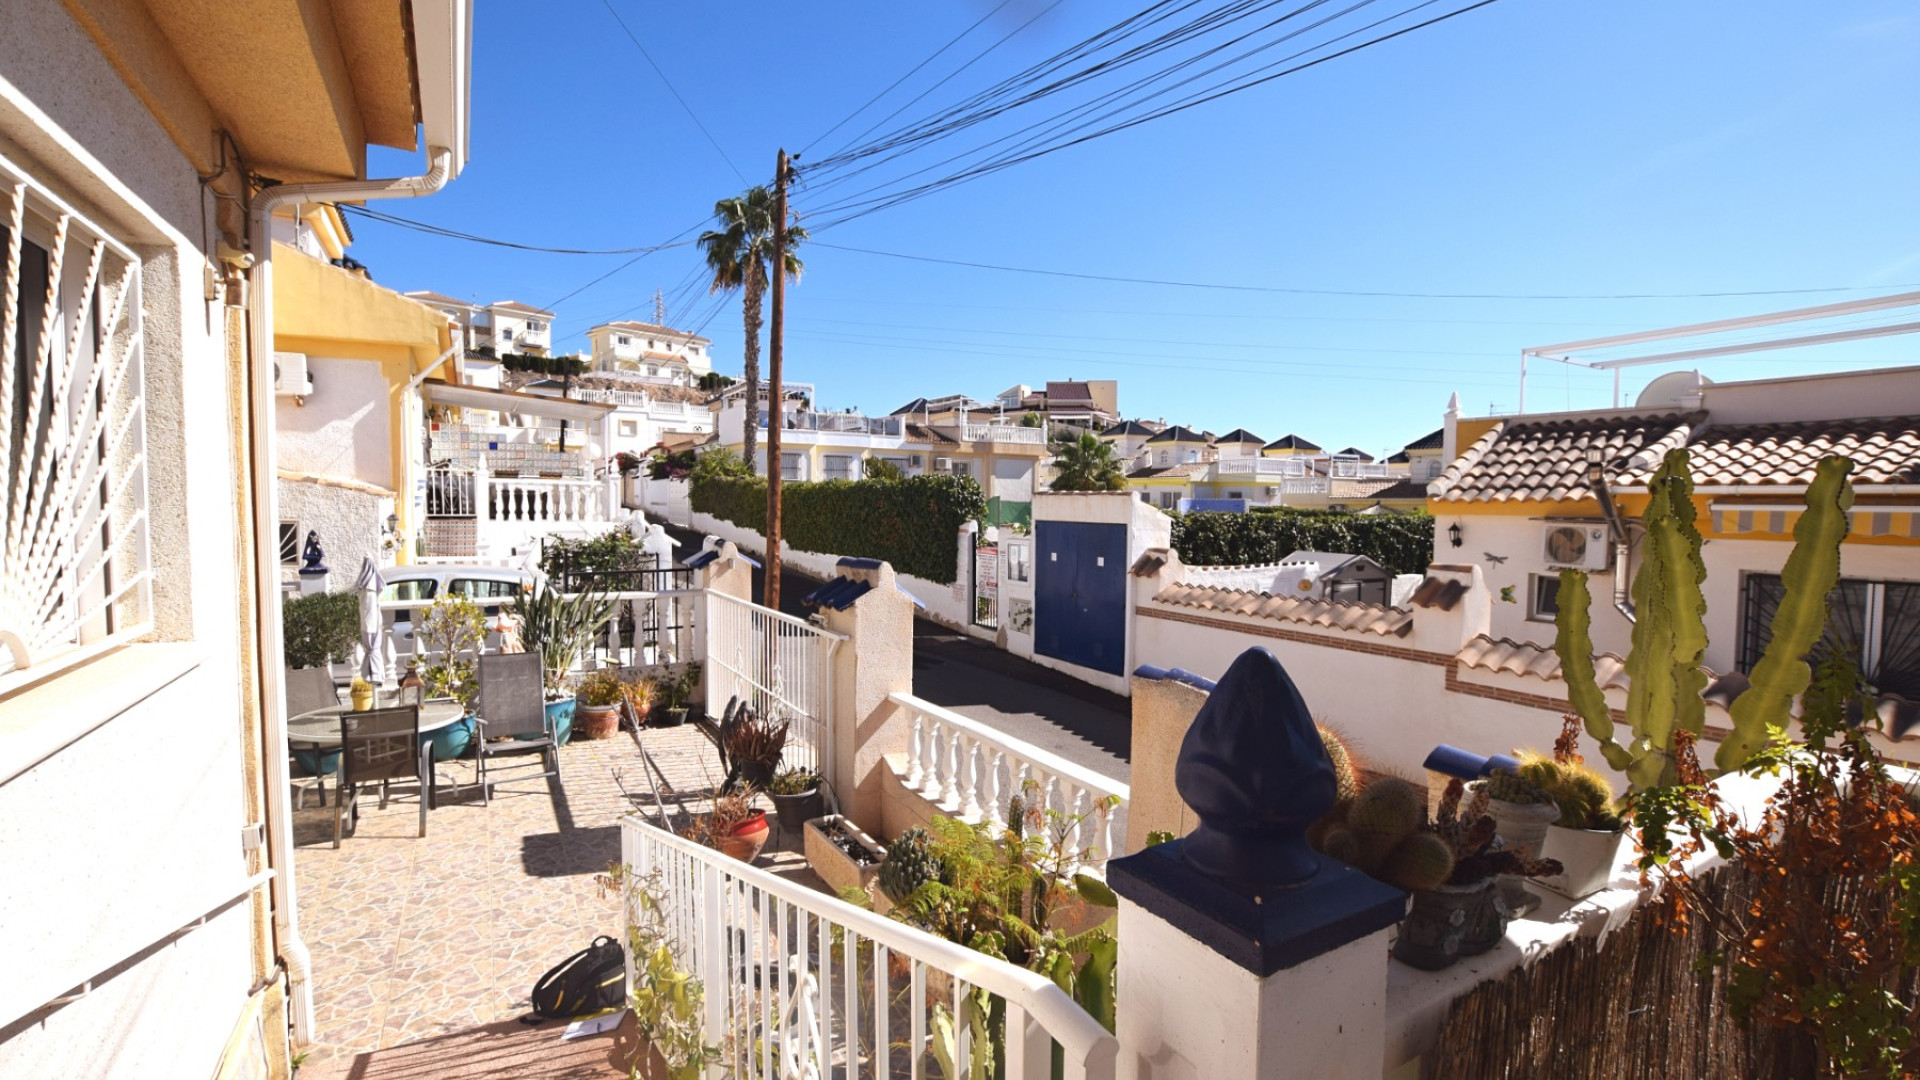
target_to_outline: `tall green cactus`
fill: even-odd
[[[1786,729],[1793,701],[1811,684],[1812,671],[1806,657],[1823,636],[1828,618],[1829,598],[1840,577],[1840,545],[1847,533],[1854,492],[1848,479],[1854,462],[1841,456],[1820,460],[1806,494],[1807,508],[1794,527],[1795,546],[1782,571],[1784,595],[1770,623],[1770,636],[1763,655],[1751,672],[1749,688],[1734,701],[1730,709],[1733,732],[1718,748],[1714,764],[1722,770],[1739,769],[1768,741]]]
[[[1679,448],[1668,453],[1650,482],[1643,561],[1632,587],[1636,614],[1626,668],[1630,681],[1626,713],[1630,737],[1621,742],[1593,668],[1588,577],[1578,570],[1561,571],[1556,644],[1571,704],[1611,766],[1625,773],[1636,791],[1673,783],[1678,776],[1671,752],[1676,729],[1699,735],[1704,728],[1707,673],[1701,665],[1707,641],[1702,583],[1705,576],[1687,452]],[[1788,593],[1775,620],[1767,653],[1753,674],[1753,686],[1733,704],[1733,733],[1721,746],[1715,761],[1722,770],[1740,767],[1786,724],[1791,702],[1808,684],[1811,673],[1803,658],[1825,629],[1826,599],[1838,578],[1839,544],[1845,535],[1852,492],[1845,479],[1853,464],[1843,457],[1820,461],[1807,495],[1808,508],[1795,529],[1796,545],[1782,576]]]

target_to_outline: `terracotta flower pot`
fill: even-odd
[[[755,809],[752,816],[734,827],[732,831],[718,838],[719,849],[725,854],[746,863],[754,862],[769,837],[770,827],[764,811]]]
[[[1554,825],[1547,829],[1541,852],[1542,857],[1558,860],[1565,870],[1561,875],[1540,879],[1542,886],[1571,899],[1578,900],[1609,887],[1620,866],[1626,836],[1624,832],[1570,829]]]
[[[617,705],[598,706],[579,704],[576,708],[576,733],[581,740],[596,740],[609,738],[617,733],[619,724],[619,709]]]

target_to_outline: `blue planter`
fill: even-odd
[[[557,745],[566,745],[570,740],[576,703],[574,699],[570,697],[565,699],[546,703],[545,708],[546,717],[555,729]]]
[[[314,777],[332,775],[337,772],[341,755],[340,749],[325,750],[312,748],[294,750],[292,755],[303,776]]]
[[[475,729],[474,718],[469,715],[452,724],[431,733],[428,738],[433,747],[433,759],[437,762],[448,761],[465,756],[470,747]]]

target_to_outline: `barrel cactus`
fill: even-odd
[[[1556,801],[1529,776],[1522,772],[1498,768],[1488,775],[1481,785],[1492,800],[1525,805],[1541,804]]]
[[[900,904],[925,884],[938,878],[942,866],[931,850],[929,836],[925,829],[916,827],[907,830],[889,845],[880,867],[878,878],[880,886],[893,901]]]

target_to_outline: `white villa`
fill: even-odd
[[[591,327],[587,332],[591,345],[591,366],[597,372],[630,377],[639,381],[692,387],[713,370],[710,340],[693,333],[655,324],[632,321],[614,321]]]
[[[509,299],[486,304],[471,303],[428,290],[416,290],[403,295],[446,313],[458,325],[467,354],[496,358],[512,353],[545,356],[551,354],[553,312]],[[475,381],[475,385],[499,385],[497,380],[492,382]]]

